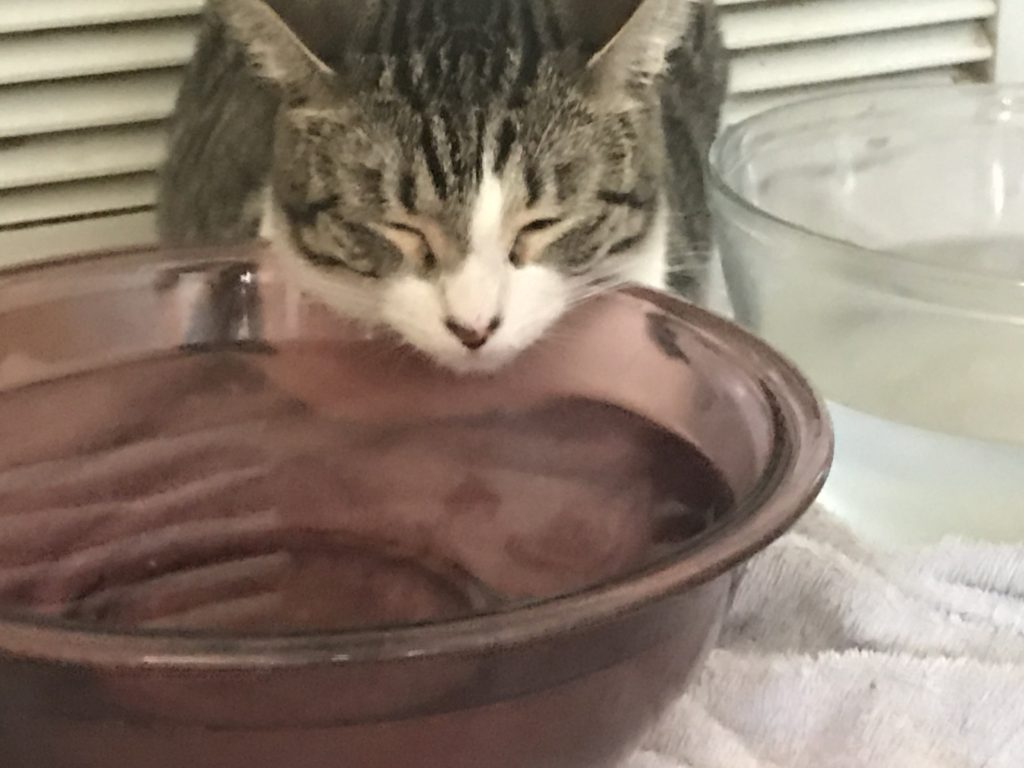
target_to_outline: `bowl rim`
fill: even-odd
[[[776,430],[786,432],[790,439],[776,435],[775,464],[762,476],[762,487],[740,503],[736,513],[693,548],[616,581],[596,584],[572,593],[542,599],[508,611],[430,624],[341,632],[241,636],[181,632],[107,629],[0,611],[0,654],[13,658],[92,666],[198,669],[283,668],[319,664],[370,663],[480,653],[560,635],[627,614],[651,603],[725,575],[781,536],[805,514],[817,497],[828,474],[835,449],[831,423],[823,401],[795,365],[763,341],[736,324],[661,291],[634,285],[623,290],[680,319],[733,359],[731,365],[758,366],[763,390],[773,411]],[[40,276],[53,269],[149,254],[169,263],[184,256],[196,264],[198,255],[214,253],[213,262],[260,261],[250,250],[233,247],[218,249],[126,249],[0,269],[0,289],[9,278]]]
[[[735,188],[726,177],[724,153],[740,144],[751,132],[771,129],[780,118],[804,114],[822,121],[829,115],[818,111],[845,104],[850,105],[874,99],[890,114],[906,111],[920,116],[921,102],[908,103],[908,97],[914,95],[934,98],[933,108],[986,96],[1005,106],[1017,102],[1024,112],[1024,83],[966,83],[941,85],[921,84],[851,87],[840,92],[807,97],[768,108],[724,128],[712,143],[706,173],[712,190],[722,195],[730,204],[777,229],[782,229],[826,246],[832,260],[841,261],[847,266],[891,274],[898,270],[919,278],[972,284],[983,290],[996,289],[1020,294],[1024,303],[1024,278],[998,275],[976,269],[931,263],[922,256],[881,248],[868,247],[847,239],[830,235],[772,213],[752,202]],[[883,280],[872,281],[872,287],[886,294],[897,295],[897,291],[889,290]]]

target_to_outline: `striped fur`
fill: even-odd
[[[231,241],[254,235],[261,222],[292,253],[296,276],[340,309],[395,328],[413,344],[454,368],[492,368],[534,340],[576,297],[628,278],[668,284],[699,300],[709,241],[702,163],[716,126],[724,80],[711,7],[677,0],[604,0],[605,5],[563,0],[270,0],[212,0],[204,32],[179,99],[160,204],[162,235],[175,245]],[[500,328],[482,349],[465,349],[443,329],[498,322]],[[474,293],[465,287],[466,274],[480,275],[479,295],[494,293],[493,307],[462,311],[453,297]],[[534,302],[510,294],[521,289],[542,291]],[[489,211],[488,239],[480,239],[482,211]],[[530,316],[505,318],[513,306]]]

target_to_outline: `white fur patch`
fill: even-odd
[[[390,282],[385,290],[382,302],[383,320],[410,343],[446,367],[465,373],[486,373],[499,369],[539,339],[566,310],[570,297],[569,284],[559,273],[546,267],[531,265],[508,273],[502,312],[503,324],[485,346],[475,351],[468,350],[445,328],[444,319],[446,314],[441,295],[434,284],[420,278],[409,276]]]
[[[494,319],[502,317],[512,267],[507,263],[507,259],[497,260],[487,253],[471,253],[454,274],[442,278],[441,287],[444,308],[451,319],[464,327],[482,331],[487,328]]]
[[[511,245],[505,233],[505,195],[500,181],[491,171],[483,178],[471,215],[469,236],[470,250],[457,271],[442,278],[443,303],[448,316],[464,327],[483,331],[496,318],[502,318],[512,268],[508,256]]]
[[[471,216],[470,233],[470,245],[471,253],[483,254],[496,249],[504,241],[505,193],[500,180],[491,170],[487,170],[481,183]],[[490,159],[486,158],[485,167],[490,169]]]

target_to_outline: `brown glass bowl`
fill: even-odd
[[[539,344],[499,375],[458,378],[384,338],[373,338],[276,281],[267,255],[251,250],[113,255],[6,273],[0,283],[0,766],[22,768],[603,768],[622,759],[683,687],[717,636],[738,567],[792,524],[818,494],[831,457],[831,432],[818,400],[794,368],[752,335],[672,298],[636,288],[580,306]]]

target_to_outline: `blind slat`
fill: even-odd
[[[160,126],[152,125],[41,137],[0,152],[0,190],[5,190],[157,170],[165,155],[165,130]]]
[[[0,231],[0,267],[39,262],[71,254],[124,249],[139,246],[145,247],[153,244],[157,241],[155,213],[150,212],[108,216],[31,228]]]
[[[146,73],[121,75],[94,79],[14,86],[0,89],[0,138],[4,138],[154,121],[166,118],[172,111],[181,79],[178,71],[157,71]]]
[[[154,173],[131,176],[108,178],[0,192],[0,228],[52,220],[140,208],[155,205],[157,193],[157,181]]]
[[[804,99],[836,94],[849,90],[856,90],[876,86],[898,87],[903,86],[945,85],[961,81],[963,77],[963,71],[955,66],[935,69],[866,78],[847,81],[840,84],[829,83],[744,95],[738,95],[728,101],[725,108],[723,118],[728,125],[765,110],[784,105],[798,99]]]
[[[156,175],[164,153],[164,131],[158,124],[171,110],[180,75],[171,70],[185,63],[193,50],[200,0],[0,0],[0,139],[16,140],[0,144],[0,227],[20,226],[0,231],[0,260],[39,259],[84,250],[123,247],[153,242],[155,233],[152,213],[108,215],[155,202]],[[947,82],[963,75],[962,65],[992,59],[993,47],[983,25],[996,14],[997,0],[721,0],[725,45],[732,50],[732,97],[726,108],[727,122],[793,98],[875,83]],[[107,213],[94,219],[24,228],[27,222]]]
[[[0,42],[0,86],[77,77],[173,67],[185,64],[194,50],[197,22],[193,20],[173,20],[135,26],[90,28],[79,31],[52,32],[3,38]]]
[[[0,34],[30,32],[133,21],[137,21],[193,15],[202,9],[205,0],[145,0],[133,2],[129,0],[0,0]]]
[[[734,94],[742,94],[948,66],[988,60],[993,54],[992,44],[982,28],[976,24],[953,25],[886,33],[818,43],[809,43],[790,48],[757,50],[738,54],[733,58],[730,71],[731,89]]]
[[[998,10],[996,0],[826,0],[791,4],[764,3],[723,14],[721,22],[725,46],[732,51],[766,46],[789,44],[962,21],[993,18]]]

